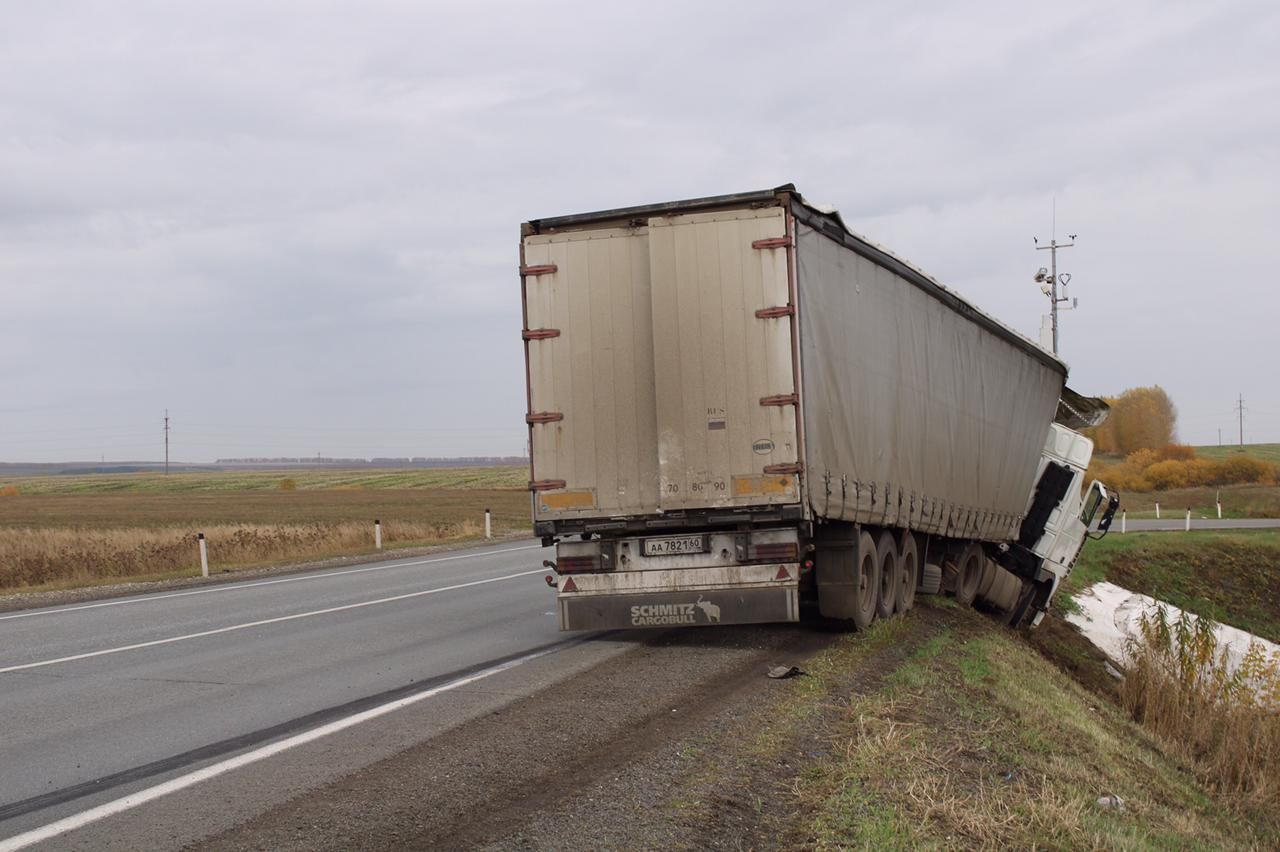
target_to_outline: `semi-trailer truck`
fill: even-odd
[[[533,523],[547,548],[562,630],[797,621],[804,613],[859,629],[912,606],[916,593],[946,591],[965,603],[984,602],[1015,624],[1038,623],[1058,586],[1071,570],[1093,525],[1104,534],[1119,501],[1101,482],[1084,483],[1093,443],[1075,429],[1100,423],[1107,406],[1066,389],[1067,365],[906,261],[850,230],[836,211],[811,204],[790,184],[775,189],[532,220],[521,227],[520,253]]]

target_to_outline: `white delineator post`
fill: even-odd
[[[1127,517],[1127,512],[1122,509],[1121,518],[1121,528],[1120,533],[1125,534],[1126,533]]]
[[[379,550],[382,549],[382,535],[380,519],[375,519],[374,526],[375,548]]]
[[[1191,527],[1191,510],[1189,507],[1186,512],[1185,521],[1185,531],[1190,531]]]
[[[1155,505],[1155,513],[1156,519],[1160,519],[1160,506],[1158,502]]]
[[[204,535],[202,532],[197,535],[202,577],[207,578],[209,575],[207,549],[207,543]]]
[[[489,508],[486,507],[484,517],[484,533],[485,539],[490,539],[492,536],[491,521],[491,513]]]
[[[1218,519],[1222,519],[1222,506],[1220,498],[1220,490],[1216,495],[1215,499]]]

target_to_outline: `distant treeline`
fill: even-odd
[[[520,466],[528,464],[528,457],[375,457],[370,459],[360,458],[317,457],[254,457],[217,459],[215,464],[229,466],[264,465],[310,465],[364,467],[469,467],[492,466]]]

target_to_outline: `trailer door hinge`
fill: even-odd
[[[553,263],[551,264],[531,265],[521,266],[520,271],[521,276],[536,276],[555,273],[558,269],[557,265]]]
[[[794,315],[795,310],[793,305],[785,305],[766,308],[755,311],[755,316],[762,319],[786,317]]]
[[[793,242],[790,236],[775,237],[760,239],[752,242],[752,248],[759,249],[788,248],[792,246]]]
[[[527,341],[532,340],[541,340],[559,337],[561,333],[559,329],[553,328],[541,328],[539,329],[527,329],[522,332],[523,339]]]
[[[801,474],[805,471],[803,463],[797,462],[797,463],[768,465],[763,468],[764,474]]]
[[[527,415],[526,422],[531,425],[535,424],[548,423],[562,421],[564,418],[564,414],[560,412],[536,412]]]
[[[565,488],[567,484],[565,480],[537,480],[528,482],[528,490],[535,492],[561,489]]]
[[[777,395],[762,397],[760,401],[761,406],[775,406],[798,405],[799,400],[798,393],[792,393],[790,394]]]

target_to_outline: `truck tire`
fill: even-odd
[[[897,542],[889,531],[884,531],[880,535],[876,545],[879,565],[879,576],[876,615],[882,619],[888,619],[894,614],[901,581]]]
[[[985,601],[997,577],[998,566],[992,560],[984,557],[980,580],[975,596],[975,601]]]
[[[973,604],[983,573],[985,557],[980,547],[974,543],[969,543],[962,552],[957,565],[957,574],[955,580],[955,599],[962,604],[968,606]]]
[[[879,594],[880,563],[875,542],[870,533],[863,531],[859,537],[858,560],[855,576],[855,594],[853,620],[856,628],[861,631],[867,629],[875,619]]]
[[[898,589],[898,596],[896,602],[896,612],[903,613],[909,611],[913,606],[917,585],[920,580],[920,562],[914,535],[907,534],[898,558],[900,583]]]

